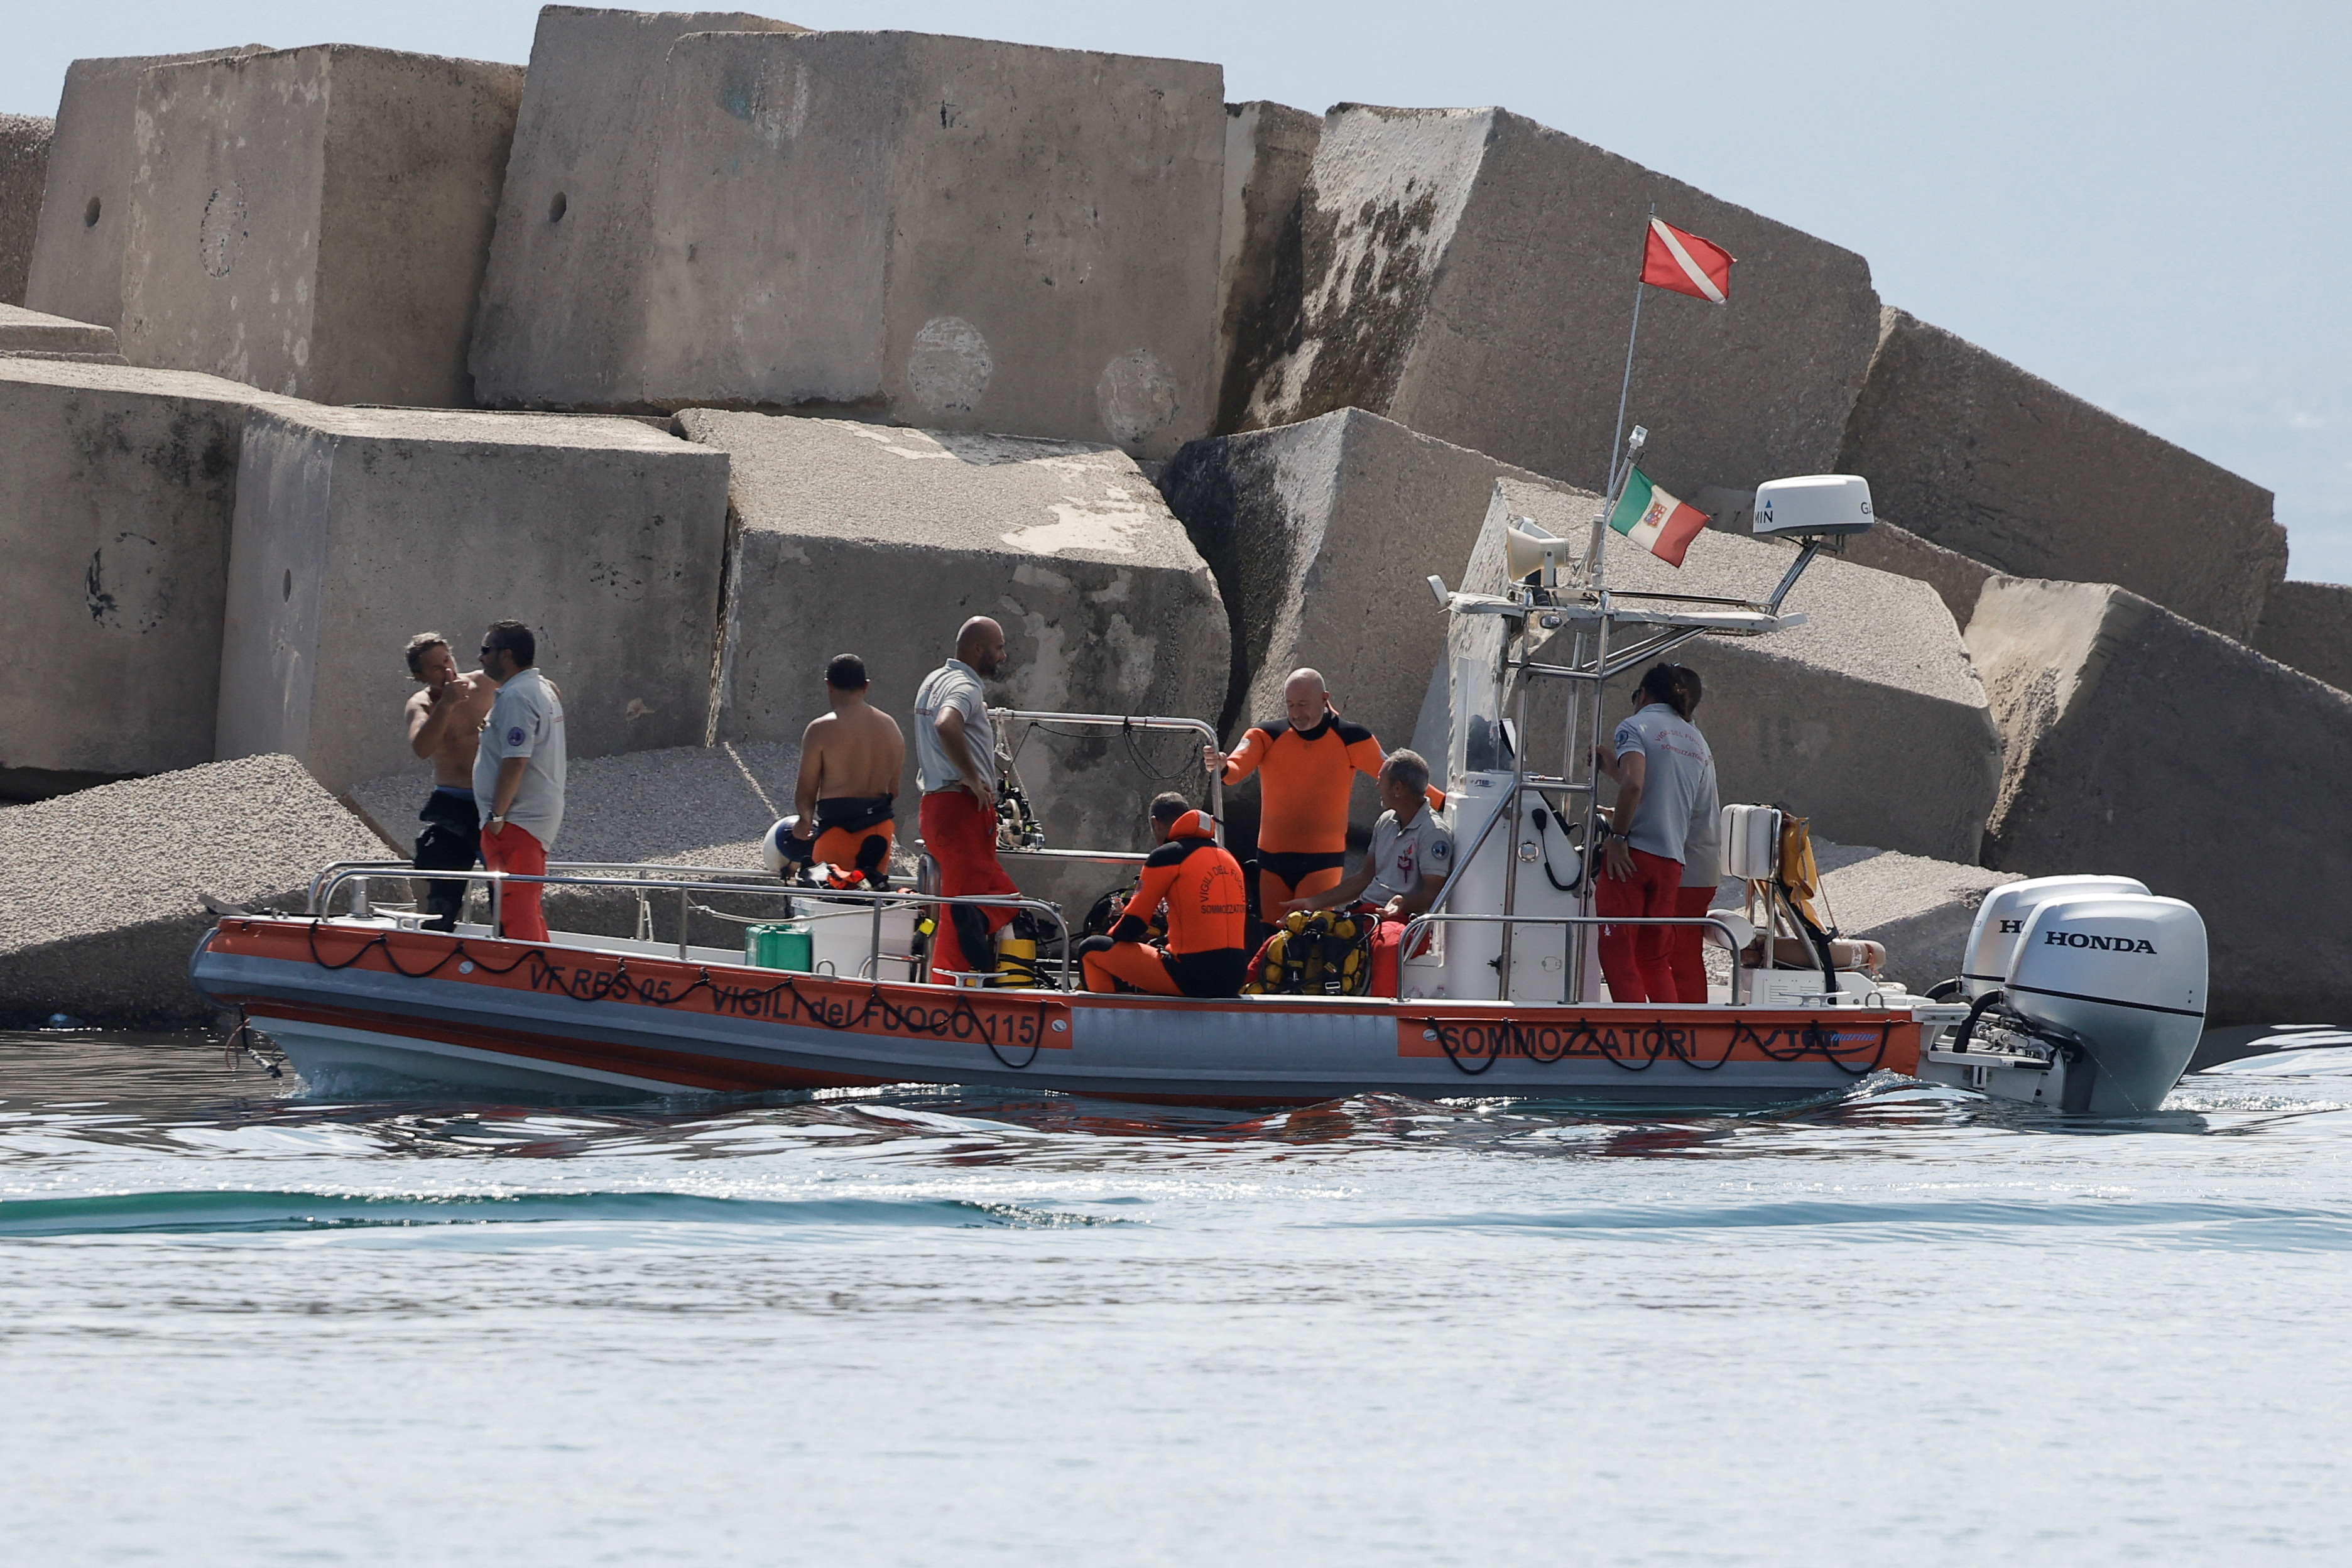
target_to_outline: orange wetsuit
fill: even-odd
[[[1377,776],[1385,755],[1371,731],[1328,711],[1312,730],[1300,731],[1283,720],[1251,728],[1224,766],[1223,782],[1229,788],[1257,772],[1262,777],[1257,856],[1261,910],[1270,912],[1280,903],[1335,886],[1343,879],[1350,790],[1357,773]]]
[[[1328,711],[1313,730],[1299,731],[1283,720],[1251,728],[1228,760],[1222,780],[1230,788],[1255,772],[1262,776],[1257,855],[1261,916],[1271,921],[1278,904],[1328,889],[1343,880],[1350,792],[1356,773],[1377,777],[1386,755],[1372,731]],[[1444,810],[1444,795],[1433,785],[1427,793],[1433,810]]]
[[[1078,947],[1087,990],[1097,992],[1116,991],[1120,981],[1138,990],[1163,995],[1231,996],[1239,994],[1249,953],[1245,944],[1245,894],[1240,866],[1233,855],[1214,842],[1214,823],[1204,812],[1192,811],[1171,826],[1169,838],[1146,859],[1139,889],[1109,935],[1091,938]],[[1141,941],[1150,916],[1165,902],[1168,932],[1164,948]]]

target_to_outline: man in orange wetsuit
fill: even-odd
[[[1258,889],[1261,914],[1270,921],[1281,905],[1335,888],[1344,875],[1350,792],[1358,773],[1377,780],[1386,753],[1369,728],[1346,721],[1333,710],[1323,677],[1312,668],[1300,668],[1289,675],[1285,687],[1286,720],[1251,728],[1233,753],[1204,747],[1204,764],[1230,788],[1255,772],[1261,776],[1261,814],[1257,839]],[[1444,808],[1443,793],[1427,791],[1433,810]]]
[[[1215,841],[1214,820],[1172,792],[1157,796],[1150,809],[1158,846],[1147,858],[1139,888],[1109,935],[1089,938],[1077,948],[1087,991],[1112,992],[1124,985],[1153,994],[1216,997],[1239,995],[1249,954],[1245,944],[1245,889],[1238,861]],[[1150,917],[1164,903],[1167,920],[1165,946],[1142,941]]]

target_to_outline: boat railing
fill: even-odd
[[[1399,946],[1400,954],[1415,953],[1421,939],[1429,928],[1449,923],[1504,925],[1507,930],[1519,926],[1557,926],[1560,928],[1610,926],[1697,927],[1712,929],[1722,935],[1725,946],[1734,954],[1729,1005],[1736,1006],[1742,1003],[1742,970],[1736,958],[1741,944],[1738,932],[1724,920],[1712,916],[1645,917],[1554,916],[1432,912],[1416,916],[1407,923]],[[1507,975],[1503,984],[1506,996],[1509,988]]]
[[[1204,720],[1163,716],[1135,716],[998,709],[990,709],[991,721],[1012,720],[1035,724],[1055,723],[1118,730],[1126,732],[1143,731],[1191,732],[1199,735],[1206,745],[1214,746],[1220,742],[1217,730]],[[1006,847],[999,848],[1000,857],[1017,856],[1026,858],[1107,864],[1139,864],[1146,857],[1140,852],[1065,850]],[[1221,773],[1209,774],[1209,815],[1216,826],[1216,842],[1223,844]]]
[[[881,953],[883,910],[893,907],[978,906],[1027,910],[1046,919],[1058,933],[1058,949],[1064,955],[1073,951],[1067,921],[1059,906],[1045,900],[1001,894],[944,895],[911,886],[884,889],[825,888],[760,879],[763,874],[739,868],[686,867],[659,868],[615,863],[551,863],[544,875],[477,869],[421,870],[411,862],[339,862],[323,868],[312,881],[305,912],[312,919],[329,918],[336,894],[349,885],[352,890],[352,912],[362,917],[373,911],[368,890],[376,880],[446,880],[485,884],[490,892],[490,929],[501,930],[505,885],[524,882],[547,887],[593,888],[676,894],[678,918],[677,958],[689,961],[688,920],[698,906],[690,898],[695,892],[782,899],[789,905],[782,919],[848,919],[846,910],[804,915],[789,908],[792,900],[868,905],[872,925],[868,964],[877,975],[883,958],[912,960],[913,955]],[[1078,966],[1065,962],[1055,988],[1068,991]],[[624,874],[584,875],[597,870]]]

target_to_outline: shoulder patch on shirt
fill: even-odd
[[[507,732],[506,743],[510,746],[521,745],[526,738],[526,732],[521,726],[511,726]]]
[[[1439,860],[1450,858],[1451,844],[1447,839],[1440,837],[1433,840],[1430,845],[1430,852],[1433,858]]]

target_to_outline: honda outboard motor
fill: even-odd
[[[2075,875],[2031,879],[2003,885],[1990,891],[1979,910],[1966,948],[1960,975],[1962,995],[1969,1001],[2002,987],[2028,926],[2040,906],[2055,899],[2083,895],[2147,895],[2148,889],[2137,879],[2117,876]]]
[[[2084,1057],[2068,1064],[2064,1109],[2100,1116],[2144,1115],[2155,1111],[2186,1069],[2202,1032],[2208,993],[2207,935],[2198,910],[2179,900],[2127,894],[2060,897],[2040,903],[2021,937],[2004,987],[2006,1008],[2036,1032],[2078,1046]]]

